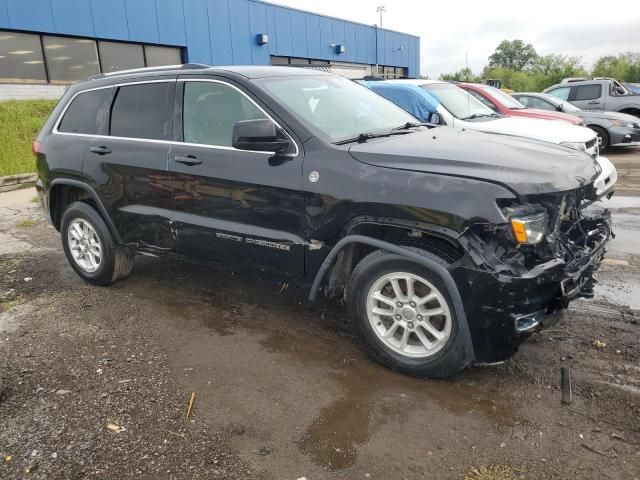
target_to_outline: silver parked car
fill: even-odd
[[[567,101],[580,108],[594,110],[601,110],[612,111],[630,114],[640,118],[640,95],[633,94],[619,82],[614,79],[602,77],[597,77],[592,80],[577,80],[554,85],[542,91]]]
[[[601,151],[605,151],[609,146],[627,146],[640,145],[640,119],[634,116],[622,113],[597,110],[583,110],[568,102],[546,93],[519,92],[511,95],[526,107],[568,113],[582,118],[586,125],[597,133]]]

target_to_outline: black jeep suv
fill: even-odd
[[[44,208],[59,232],[68,262],[84,280],[103,286],[129,275],[135,254],[174,255],[237,269],[257,271],[309,286],[311,301],[321,292],[346,297],[355,331],[373,357],[391,368],[417,375],[443,378],[473,363],[502,361],[514,354],[524,337],[557,317],[573,298],[592,295],[594,277],[611,234],[608,211],[596,208],[593,184],[599,168],[587,154],[552,144],[424,124],[366,88],[341,77],[303,69],[276,67],[211,68],[200,64],[104,74],[69,88],[34,143],[39,175],[37,186]]]

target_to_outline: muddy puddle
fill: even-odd
[[[430,424],[442,424],[442,416],[477,417],[484,419],[488,428],[507,431],[515,426],[525,426],[529,422],[519,414],[516,401],[509,391],[483,382],[483,369],[477,369],[446,381],[433,381],[409,377],[389,370],[371,361],[350,335],[345,312],[338,306],[331,304],[309,307],[302,292],[290,286],[284,291],[281,286],[264,280],[217,272],[213,275],[198,267],[176,265],[172,282],[156,276],[157,265],[148,262],[134,277],[117,285],[125,294],[147,299],[161,305],[164,314],[172,319],[173,327],[197,332],[203,328],[216,337],[238,337],[243,339],[242,349],[259,349],[284,372],[290,369],[310,369],[322,372],[323,380],[335,385],[337,393],[326,405],[320,405],[292,440],[296,448],[314,464],[325,470],[338,471],[349,468],[356,463],[359,448],[382,430],[408,424],[410,416],[419,412],[424,429],[428,429]],[[255,339],[247,344],[245,338]]]

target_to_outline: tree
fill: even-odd
[[[543,83],[540,85],[536,85],[536,88],[541,90],[551,85],[561,82],[563,78],[572,77],[587,77],[588,73],[583,66],[581,57],[572,57],[555,54],[551,54],[537,58],[533,66],[532,71],[538,75],[538,79]]]
[[[528,69],[533,66],[538,56],[534,48],[531,44],[526,44],[521,40],[503,40],[498,46],[493,54],[489,58],[489,68],[504,68],[517,71]]]
[[[456,81],[471,82],[475,83],[475,82],[479,81],[479,77],[478,77],[468,68],[462,68],[462,69],[452,74],[451,73],[447,74],[443,74],[440,76],[440,80],[449,81]]]
[[[601,57],[595,62],[592,74],[595,76],[602,76],[615,78],[622,81],[640,81],[640,53],[627,52],[617,56],[609,55]]]

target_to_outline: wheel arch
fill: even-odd
[[[624,113],[632,115],[640,118],[640,106],[637,106],[634,105],[630,106],[626,106],[620,107],[617,111],[621,113]]]
[[[63,213],[67,206],[75,201],[85,201],[91,204],[96,209],[107,225],[114,238],[118,244],[122,243],[121,238],[104,205],[97,193],[91,186],[84,182],[72,179],[54,179],[48,188],[47,201],[48,208],[51,221],[55,228],[59,230]]]
[[[360,244],[384,250],[409,259],[433,271],[440,276],[449,290],[456,316],[460,324],[462,334],[465,338],[465,353],[468,360],[473,361],[475,357],[469,327],[461,296],[454,279],[448,269],[431,259],[402,246],[378,239],[356,234],[345,236],[336,243],[323,262],[315,277],[308,298],[313,303],[316,299],[324,278],[339,254],[347,246]]]
[[[457,240],[457,233],[446,227],[423,222],[411,221],[387,217],[360,216],[350,221],[342,231],[339,238],[343,238],[348,236],[359,235],[384,241],[393,244],[401,244],[418,247],[429,251],[439,256],[450,263],[454,263],[465,255],[464,250]],[[347,245],[339,252],[328,279],[329,289],[334,292],[347,284],[351,273],[359,261],[372,251],[373,247],[365,243],[354,242]]]

